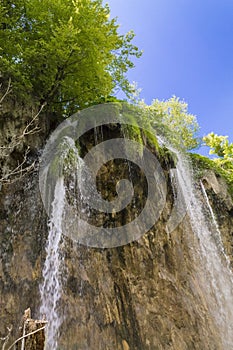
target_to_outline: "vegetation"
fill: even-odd
[[[212,154],[217,155],[219,158],[216,159],[217,162],[227,168],[229,165],[229,167],[233,166],[233,143],[229,143],[228,136],[220,136],[211,132],[211,133],[204,137],[203,138],[204,143],[211,148],[209,153]]]
[[[233,171],[224,169],[224,167],[220,166],[219,163],[214,160],[204,156],[198,154],[194,154],[190,153],[190,157],[194,168],[195,169],[195,173],[198,178],[200,178],[203,176],[205,169],[209,169],[213,170],[216,175],[221,177],[225,179],[228,186],[229,192],[233,199]]]
[[[142,121],[143,126],[151,128],[158,134],[165,137],[172,145],[180,149],[189,150],[199,147],[200,141],[197,135],[199,130],[199,126],[197,122],[196,117],[188,112],[188,107],[187,103],[174,96],[166,101],[161,101],[157,99],[153,101],[151,105],[147,105],[142,101],[137,102],[137,106],[141,108],[143,112],[144,121]]]
[[[31,156],[32,135],[44,129],[48,130],[54,128],[61,120],[90,105],[116,100],[113,96],[116,89],[122,89],[127,96],[134,92],[134,87],[130,85],[126,77],[127,70],[133,67],[131,57],[141,57],[141,52],[132,43],[134,35],[132,31],[124,35],[118,34],[118,26],[115,19],[109,19],[109,5],[103,5],[101,0],[2,0],[0,4],[0,89],[1,125],[2,133],[0,137],[0,182],[6,182],[21,175],[34,168]],[[46,133],[40,137],[47,137]]]
[[[125,35],[118,35],[118,26],[115,19],[109,19],[109,6],[102,4],[102,0],[12,0],[2,0],[0,10],[0,66],[2,79],[8,82],[11,78],[13,93],[24,102],[27,102],[28,96],[33,96],[37,103],[41,105],[45,103],[49,106],[51,110],[59,112],[62,116],[66,116],[93,103],[105,100],[117,87],[122,89],[128,96],[133,90],[125,75],[128,69],[133,67],[131,56],[140,57],[141,53],[132,43],[134,33],[130,32]]]
[[[137,86],[129,83],[126,77],[127,70],[133,67],[132,57],[141,57],[141,52],[132,44],[134,33],[130,32],[125,35],[118,34],[118,26],[115,19],[108,18],[110,11],[108,5],[103,5],[102,0],[2,0],[0,7],[0,74],[2,93],[0,97],[0,105],[4,111],[4,104],[11,95],[19,104],[28,105],[33,101],[33,112],[31,116],[15,135],[6,135],[5,139],[10,141],[0,147],[1,151],[0,160],[4,180],[9,178],[9,173],[13,175],[21,174],[28,160],[28,145],[24,138],[37,132],[41,112],[47,110],[58,121],[70,115],[78,110],[94,104],[118,101],[113,97],[115,90],[121,88],[132,103],[123,108],[131,126],[121,129],[131,138],[140,143],[146,140],[153,148],[158,149],[158,143],[154,133],[148,132],[153,129],[157,134],[165,137],[174,146],[187,151],[197,148],[200,144],[198,136],[199,126],[195,116],[189,113],[187,103],[175,96],[165,101],[154,100],[151,105],[146,105],[144,101],[139,100],[137,93]],[[233,175],[233,144],[230,144],[226,136],[219,136],[211,133],[203,138],[205,144],[211,148],[210,152],[218,157],[211,163],[223,171],[230,179]],[[17,167],[10,171],[11,162],[9,156],[13,151],[23,149],[24,154]]]
[[[220,136],[211,132],[211,133],[203,137],[204,144],[210,147],[210,152],[209,150],[210,155],[215,155],[218,157],[211,160],[208,159],[209,165],[222,176],[225,177],[229,185],[231,192],[233,196],[233,143],[229,143],[228,136]]]

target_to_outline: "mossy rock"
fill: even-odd
[[[228,186],[228,191],[232,198],[233,198],[233,172],[226,170],[216,162],[216,161],[201,155],[197,154],[190,153],[190,158],[194,169],[195,175],[197,178],[201,178],[204,174],[205,170],[209,169],[213,171],[214,171],[215,175],[224,178]]]

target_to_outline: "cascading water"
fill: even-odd
[[[54,198],[52,205],[52,213],[49,224],[49,232],[46,249],[46,258],[43,271],[43,284],[41,285],[40,292],[42,303],[40,309],[40,313],[45,316],[48,323],[48,328],[46,344],[46,350],[50,349],[57,350],[57,338],[62,319],[61,315],[59,314],[58,305],[62,292],[61,274],[62,268],[62,259],[60,255],[60,245],[62,233],[62,219],[64,210],[65,198],[64,178],[62,177],[58,179],[55,187]]]
[[[218,227],[206,193],[202,183],[201,187],[204,195],[205,203],[200,199],[200,193],[196,190],[188,161],[182,155],[172,148],[170,148],[176,155],[178,159],[176,171],[176,176],[178,184],[178,191],[181,191],[180,198],[183,198],[191,224],[193,233],[197,236],[199,246],[195,252],[195,260],[199,260],[199,265],[196,269],[196,274],[207,303],[209,313],[213,318],[221,337],[224,350],[231,350],[233,345],[233,275],[229,267],[229,262],[226,256],[221,239],[221,234]],[[205,214],[205,208],[206,204],[210,212],[209,216]]]

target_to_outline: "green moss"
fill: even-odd
[[[143,134],[145,135],[147,142],[153,149],[154,147],[156,151],[159,151],[160,148],[158,142],[157,137],[146,129],[144,131],[143,129]]]
[[[62,175],[60,167],[61,165],[61,160],[59,156],[55,156],[50,163],[49,168],[49,176],[53,176],[56,177],[57,175],[58,170],[59,172],[59,176],[61,176]]]
[[[122,113],[123,117],[122,129],[126,134],[129,138],[137,142],[142,145],[148,145],[158,151],[159,147],[157,139],[155,135],[155,131],[151,127],[148,120],[147,116],[145,115],[145,111],[137,106],[131,105],[126,103],[122,103],[120,113]]]
[[[143,139],[142,141],[141,133],[137,118],[134,113],[135,112],[131,113],[131,111],[124,111],[124,120],[123,118],[124,124],[123,122],[121,126],[124,133],[131,139],[141,144],[143,144]]]
[[[213,171],[216,175],[221,177],[224,178],[228,186],[230,195],[231,195],[233,199],[233,171],[232,171],[228,169],[224,169],[219,163],[214,160],[208,158],[198,154],[194,154],[190,153],[190,157],[195,173],[195,175],[199,178],[201,178],[204,174],[205,170],[209,169]]]
[[[176,154],[164,146],[159,148],[159,155],[163,160],[166,164],[169,164],[171,168],[177,167],[176,166],[178,160]]]
[[[49,167],[49,176],[52,177],[57,178],[57,176],[68,175],[73,172],[73,171],[76,166],[77,162],[77,158],[78,148],[77,151],[73,148],[70,147],[66,142],[67,141],[63,141],[59,146],[58,151],[56,152],[51,160]]]
[[[64,159],[64,166],[65,168],[69,168],[70,170],[70,168],[74,169],[75,165],[76,167],[77,161],[77,152],[75,152],[75,150],[71,148],[72,149],[69,149]]]

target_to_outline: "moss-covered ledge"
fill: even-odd
[[[216,177],[220,177],[223,178],[226,182],[228,188],[228,192],[233,200],[233,172],[227,171],[216,162],[215,161],[204,156],[197,154],[191,153],[189,154],[196,178],[201,179],[204,175],[207,170],[212,170],[216,176]]]

